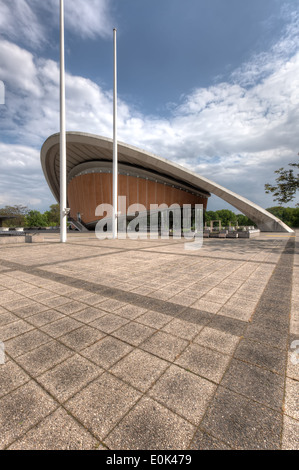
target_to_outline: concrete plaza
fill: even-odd
[[[69,235],[69,242],[62,246],[57,235],[49,235],[42,244],[0,245],[0,339],[5,345],[5,363],[0,366],[0,449],[11,449],[298,449],[299,423],[298,391],[299,367],[294,341],[299,340],[299,261],[298,238],[284,234],[263,234],[253,239],[205,239],[202,250],[184,250],[184,240],[111,240],[99,241],[90,233]]]

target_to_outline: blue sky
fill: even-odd
[[[66,36],[66,65],[67,129],[89,132],[112,137],[113,26],[118,29],[119,139],[138,146],[183,165],[265,207],[274,205],[272,197],[264,193],[264,182],[274,182],[274,170],[295,160],[299,149],[299,0],[159,0],[65,0]],[[39,156],[41,145],[48,136],[59,131],[59,0],[0,0],[0,80],[4,82],[6,95],[5,105],[0,105],[0,206],[22,203],[44,211],[54,201],[41,171]],[[213,210],[229,206],[213,196],[208,207]]]

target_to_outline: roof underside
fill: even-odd
[[[211,192],[224,200],[252,219],[262,231],[272,231],[293,232],[287,225],[258,205],[204,177],[186,169],[179,165],[141,149],[118,142],[118,162],[150,172],[173,181],[176,184],[181,184],[193,191],[209,197]],[[74,132],[68,132],[66,137],[67,145],[67,175],[74,174],[74,170],[83,163],[99,161],[112,162],[113,154],[113,143],[112,139],[84,133]],[[45,177],[55,198],[59,202],[60,186],[60,134],[54,134],[46,140],[41,150],[41,162]]]
[[[182,184],[188,189],[209,197],[210,193],[199,185],[190,183],[190,181],[187,174],[181,175],[176,174],[173,167],[170,162],[161,158],[125,144],[119,142],[118,147],[118,160],[120,164],[122,163],[133,167],[136,169],[147,170],[158,176],[163,176],[171,180],[177,184]],[[84,163],[91,162],[112,162],[113,156],[113,142],[111,139],[84,134],[74,133],[67,133],[67,175],[73,174],[75,168]],[[49,185],[57,201],[59,200],[60,162],[60,153],[59,134],[55,134],[48,139],[43,146],[41,153],[42,166]],[[161,167],[161,163],[166,164],[164,168]]]

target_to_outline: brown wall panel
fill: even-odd
[[[118,178],[118,190],[119,196],[125,196],[127,195],[128,185],[127,179],[127,175],[119,175]]]
[[[157,199],[156,194],[156,183],[152,181],[148,180],[147,189],[147,203],[149,208],[151,204],[156,204]]]
[[[130,206],[137,203],[138,201],[138,179],[134,177],[130,176],[128,176],[128,186],[129,184],[128,193],[128,197],[129,201],[127,201],[128,206]]]
[[[146,207],[147,207],[147,182],[148,180],[141,178],[139,178],[138,185],[138,202]]]
[[[131,205],[138,202],[142,204],[149,210],[151,204],[160,204],[165,203],[169,206],[176,203],[181,205],[186,204],[202,204],[206,210],[207,204],[207,198],[198,196],[168,185],[140,178],[124,175],[119,175],[118,180],[119,196],[127,196],[127,208]],[[89,223],[101,218],[95,216],[95,211],[97,206],[103,203],[112,204],[112,173],[93,173],[91,174],[81,175],[72,179],[68,185],[68,204],[71,209],[71,216],[77,219],[77,213],[80,212],[85,223]]]

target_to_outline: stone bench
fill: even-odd
[[[41,234],[26,234],[25,239],[25,243],[39,243],[44,242],[44,236]]]

